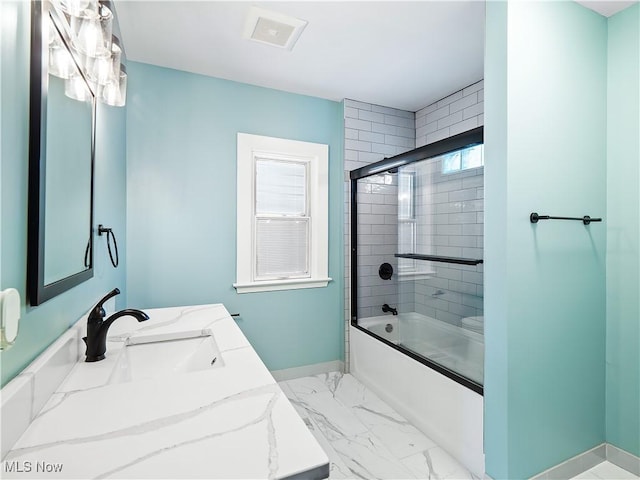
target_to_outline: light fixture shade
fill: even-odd
[[[65,95],[72,99],[84,102],[85,101],[90,101],[92,98],[92,93],[89,89],[84,79],[81,74],[76,71],[71,74],[69,78],[65,82]]]
[[[70,54],[66,48],[52,45],[49,49],[49,74],[54,75],[60,78],[67,79],[69,78],[74,69],[73,62]]]
[[[43,21],[43,28],[46,28],[48,32],[47,31],[48,45],[50,46],[55,43],[56,43],[58,35],[56,28],[50,15],[47,17],[49,21]],[[46,22],[46,27],[45,25]]]
[[[121,65],[121,70],[117,81],[113,81],[104,86],[100,98],[102,102],[110,106],[121,107],[125,105],[126,101],[127,75],[125,69]]]
[[[67,80],[74,70],[73,60],[71,54],[62,41],[57,30],[50,20],[49,29],[51,41],[49,45],[48,68],[48,73]]]
[[[52,0],[52,3],[57,6],[65,13],[71,16],[77,16],[88,10],[93,12],[97,12],[98,8],[98,0]]]
[[[100,6],[97,12],[85,10],[76,15],[70,16],[70,22],[72,45],[81,53],[90,57],[107,56],[111,55],[112,29],[112,24],[113,16],[111,10],[105,6]]]
[[[85,56],[84,59],[85,68],[89,81],[99,85],[104,86],[114,81],[118,81],[120,73],[121,53],[121,49],[116,43],[112,43],[111,48],[111,54],[108,56],[101,56],[95,57]]]

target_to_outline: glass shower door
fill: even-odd
[[[357,246],[357,310],[358,325],[388,341],[397,343],[397,313],[403,310],[398,295],[398,260],[395,256],[398,240],[397,221],[398,199],[398,173],[385,172],[357,180],[357,221],[358,225]]]
[[[483,391],[484,344],[483,283],[483,246],[484,184],[483,127],[478,128],[351,171],[351,324],[434,370],[479,393]]]
[[[484,348],[483,333],[483,278],[482,269],[483,247],[483,172],[482,145],[405,165],[398,170],[398,297],[402,299],[403,308],[398,318],[398,344],[414,353],[457,373],[481,385],[483,381]]]

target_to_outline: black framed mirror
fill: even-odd
[[[31,6],[31,57],[28,234],[27,287],[30,305],[38,305],[93,277],[93,203],[96,99],[74,57],[53,11],[48,2],[32,1]],[[50,56],[57,52],[69,55],[67,79],[50,74]]]

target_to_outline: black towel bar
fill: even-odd
[[[455,264],[474,265],[483,264],[483,259],[460,258],[452,257],[441,256],[420,254],[408,253],[406,254],[395,254],[394,256],[398,258],[404,258],[422,260],[441,262]]]
[[[530,215],[530,223],[538,223],[539,220],[557,219],[558,220],[573,220],[582,221],[584,225],[588,225],[592,222],[601,222],[603,218],[592,218],[588,215],[581,217],[565,217],[544,215],[540,215],[533,211]]]

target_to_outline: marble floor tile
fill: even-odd
[[[571,480],[638,480],[640,478],[632,473],[625,470],[610,462],[606,461],[599,464],[583,473],[572,478]]]
[[[402,459],[402,462],[409,471],[413,474],[415,478],[422,479],[428,479],[439,480],[439,478],[435,476],[430,462],[430,458],[426,456],[421,452]]]
[[[291,403],[302,407],[306,410],[308,414],[316,423],[321,432],[326,436],[329,441],[332,441],[353,436],[368,431],[367,427],[355,416],[350,408],[346,407],[336,400],[331,393],[327,391],[308,395],[303,395],[297,394],[297,400]]]
[[[290,399],[295,398],[295,394],[294,394],[292,389],[291,388],[287,383],[288,382],[279,382],[279,386],[281,390],[282,390],[286,397]]]
[[[477,479],[470,472],[351,375],[333,372],[331,373],[280,382],[280,386],[331,460],[331,479],[350,479],[357,478],[398,480],[408,478],[443,480],[461,479],[468,480]]]
[[[396,457],[403,458],[423,451],[436,446],[434,442],[416,428],[403,417],[382,401],[378,400],[352,407],[353,414],[373,433],[379,438]]]
[[[350,374],[330,373],[280,382],[280,386],[331,461],[330,479],[381,479],[398,480],[405,479],[454,480],[480,480],[435,443],[406,420]],[[640,478],[608,462],[604,462],[571,480],[640,480]]]
[[[303,407],[300,404],[292,389],[284,382],[280,382],[279,386],[294,408],[297,412],[299,416],[305,420],[308,418],[309,414],[307,410]]]
[[[307,417],[304,421],[307,426],[325,452],[329,458],[330,462],[330,479],[348,479],[353,478],[353,473],[344,462],[340,456],[331,445],[326,438],[320,431],[315,423],[311,418]]]
[[[402,459],[403,464],[418,478],[437,480],[450,480],[459,479],[470,480],[476,478],[469,471],[440,447],[436,446],[432,448],[406,458]]]
[[[596,476],[596,475],[589,471],[587,471],[583,473],[572,478],[574,479],[571,480],[601,480],[600,477]]]
[[[441,447],[437,446],[422,453],[429,458],[435,474],[439,478],[443,479],[456,478],[452,476],[455,472],[459,472],[466,469],[455,459]]]
[[[446,480],[482,480],[483,477],[479,477],[463,467],[462,469],[455,471],[448,476]]]
[[[367,432],[360,435],[331,442],[331,446],[335,449],[349,469],[356,478],[373,479],[384,479],[395,480],[416,478],[402,462],[390,452],[382,442],[373,434]]]
[[[640,478],[632,473],[625,470],[610,462],[605,461],[597,465],[586,472],[594,474],[597,478],[605,480],[636,480]]]
[[[381,399],[350,374],[342,375],[338,382],[336,382],[333,392],[336,399],[346,406],[351,407],[365,404],[371,402],[381,402]]]
[[[338,372],[332,372],[330,373],[313,376],[304,377],[283,382],[292,390],[294,394],[308,395],[320,392],[333,392],[335,389],[335,385],[343,375]]]

